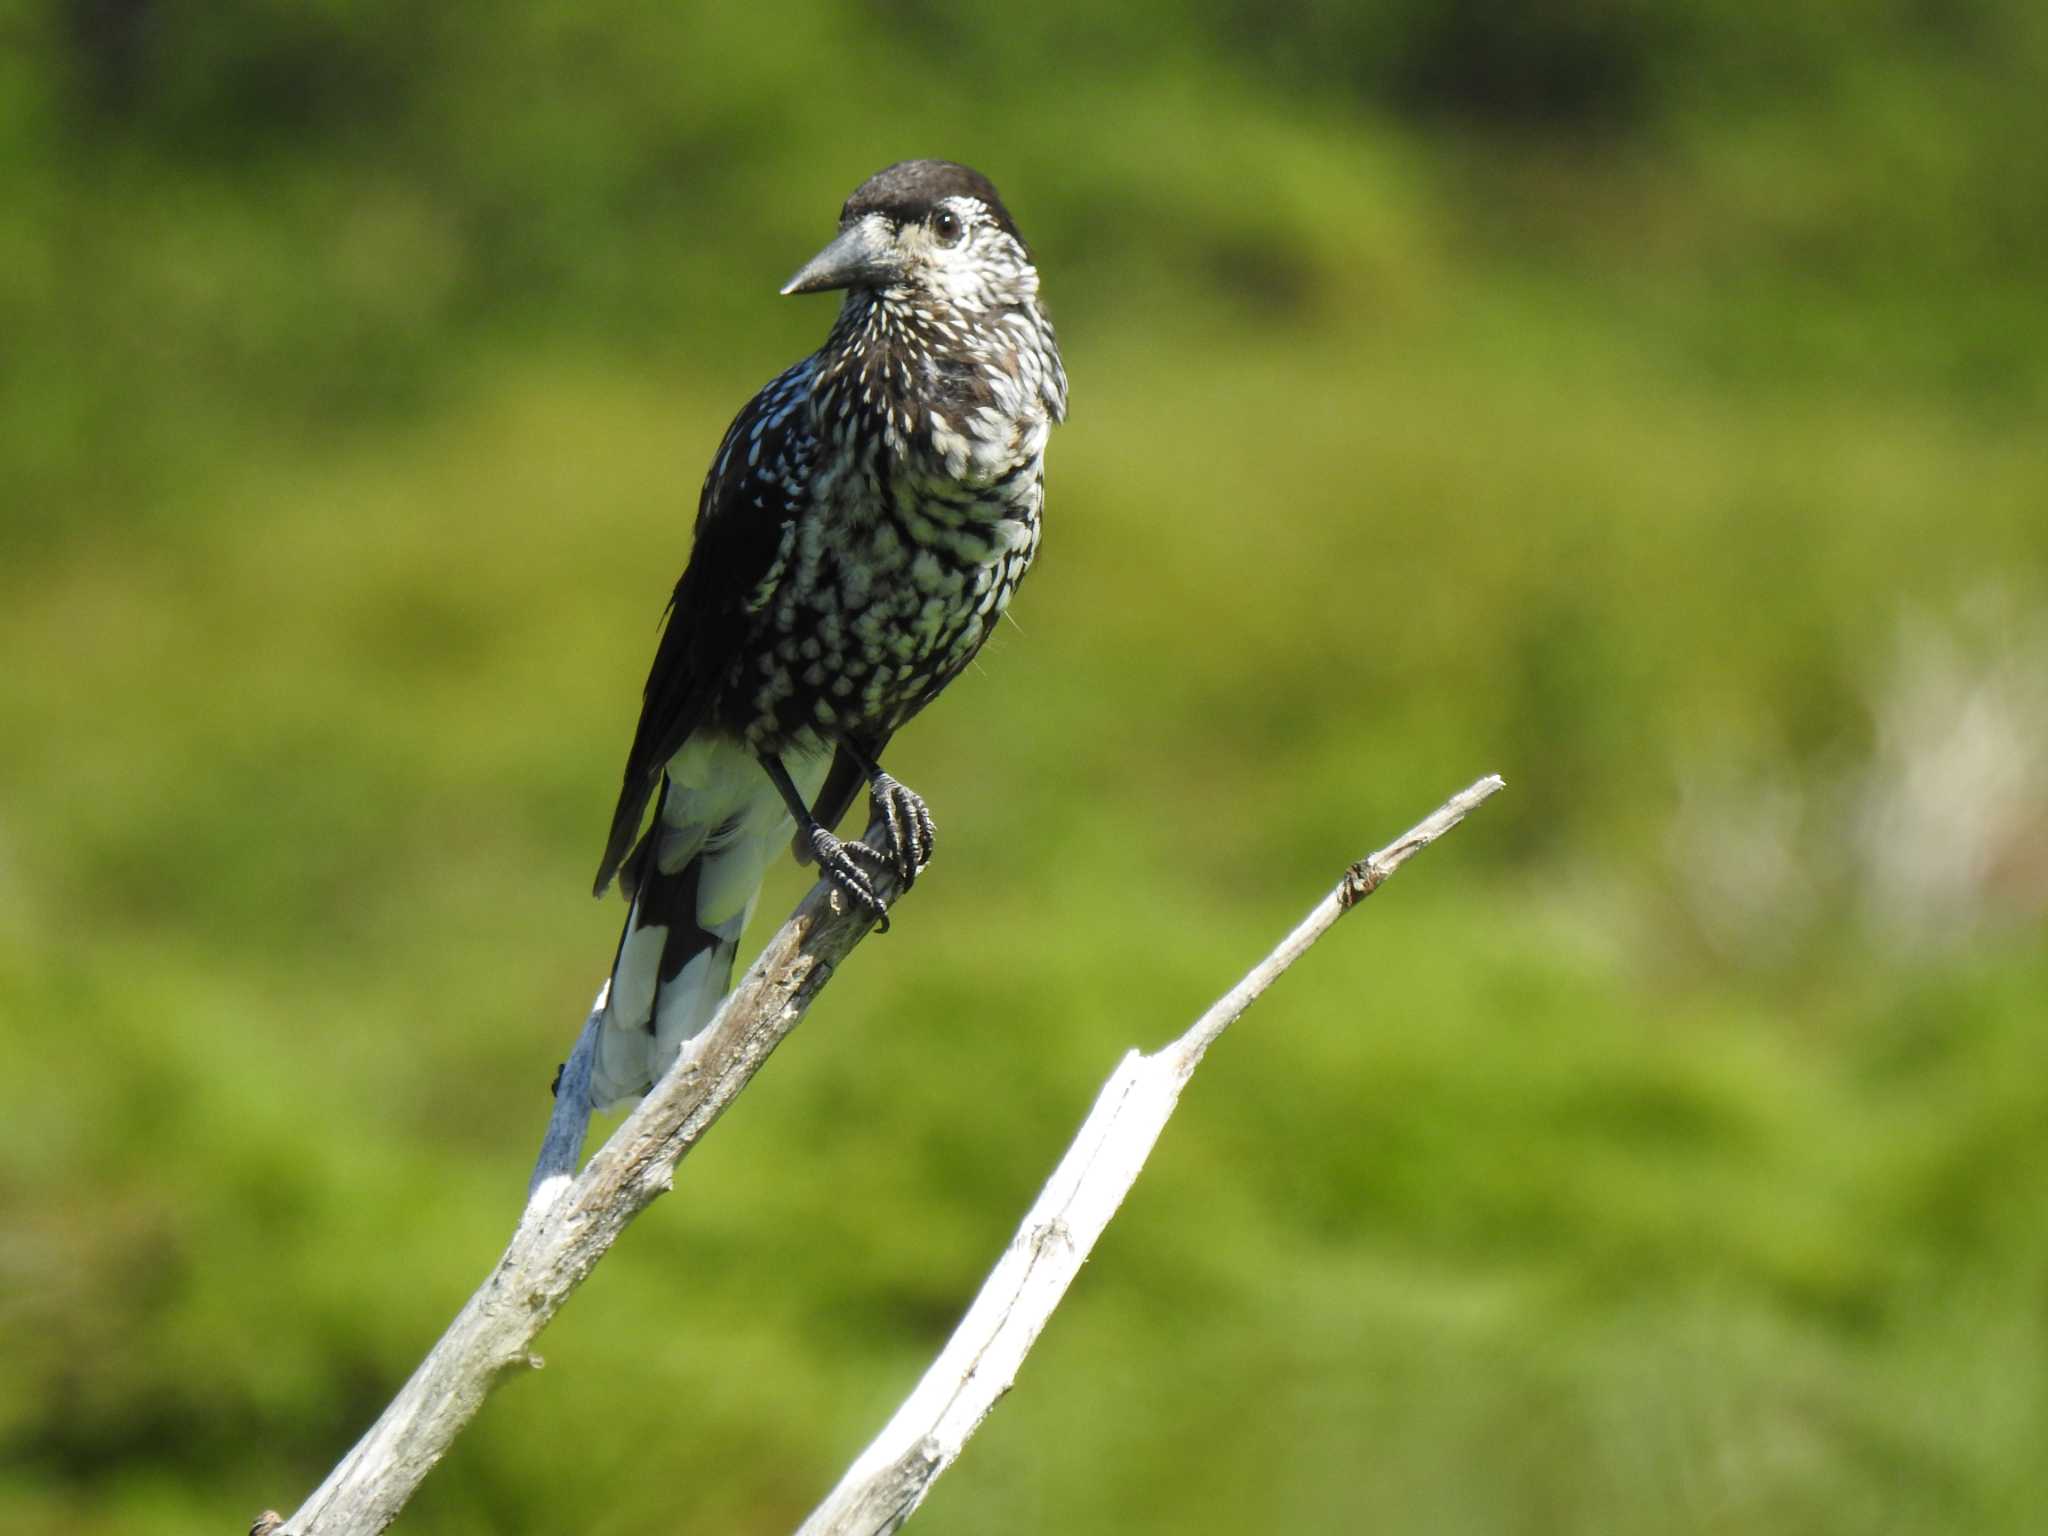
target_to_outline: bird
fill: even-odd
[[[616,877],[630,904],[609,982],[592,1065],[590,1103],[604,1109],[645,1093],[716,1014],[765,873],[785,846],[885,928],[888,909],[872,874],[886,867],[906,889],[931,860],[937,826],[924,800],[881,768],[890,739],[974,660],[1039,550],[1045,447],[1067,410],[1067,378],[1031,251],[992,182],[953,161],[922,159],[897,162],[864,180],[842,204],[835,236],[781,288],[782,295],[844,293],[824,344],[762,387],[727,428],[703,484],[689,557],[667,609],[594,890],[601,897]],[[833,832],[865,783],[888,846],[841,839]]]

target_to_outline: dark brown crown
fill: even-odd
[[[944,160],[926,159],[899,162],[869,177],[847,200],[841,213],[841,223],[877,211],[899,224],[924,218],[938,202],[950,197],[969,196],[986,206],[995,222],[1022,246],[1023,239],[993,184],[983,175],[966,166]]]

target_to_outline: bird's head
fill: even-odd
[[[1036,293],[1037,280],[1028,249],[992,183],[968,167],[941,160],[912,160],[893,165],[869,178],[845,201],[836,237],[781,288],[784,295],[840,290],[913,300],[934,298],[953,310],[974,313],[1025,303]]]

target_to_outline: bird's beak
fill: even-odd
[[[884,285],[896,277],[898,265],[887,219],[872,213],[847,226],[780,289],[781,294],[788,295]]]

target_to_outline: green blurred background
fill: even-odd
[[[929,1531],[2021,1532],[2048,1506],[2048,164],[2048,11],[2033,1],[1369,1],[962,9],[928,0],[830,6],[75,0],[0,11],[0,1199],[0,1526],[11,1532],[223,1532],[302,1497],[377,1411],[494,1259],[518,1209],[553,1070],[609,957],[622,909],[586,895],[647,663],[716,435],[749,392],[822,336],[831,303],[774,296],[866,173],[911,154],[963,158],[993,175],[1037,248],[1073,378],[1073,419],[1053,440],[1045,553],[1001,637],[891,759],[943,824],[933,872],[543,1340],[548,1370],[506,1384],[406,1514],[414,1532],[786,1531],[823,1493],[938,1347],[1121,1051],[1175,1034],[1357,857],[1487,770],[1511,790],[1318,948],[1212,1055],[1139,1187],[1005,1403],[913,1527]],[[760,931],[803,889],[793,866],[770,887]]]

